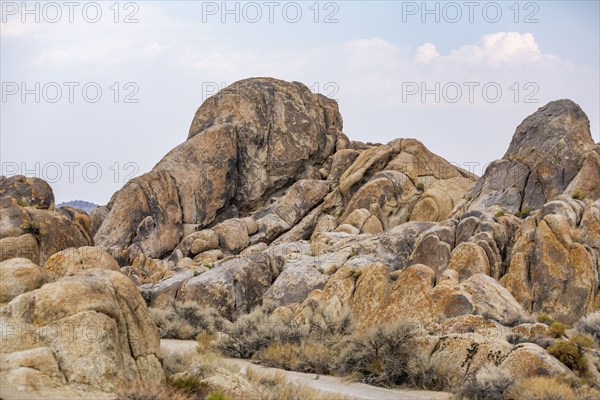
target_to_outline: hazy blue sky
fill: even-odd
[[[347,136],[356,140],[384,142],[400,137],[416,137],[434,152],[463,167],[479,162],[474,172],[481,176],[485,164],[502,156],[519,121],[550,100],[569,97],[579,103],[590,118],[594,140],[599,141],[600,82],[599,1],[414,2],[373,2],[351,1],[323,2],[155,2],[79,2],[71,9],[62,2],[28,2],[26,11],[19,2],[2,1],[0,78],[2,82],[0,154],[3,174],[30,173],[51,181],[58,201],[83,199],[105,204],[127,178],[149,171],[171,148],[185,140],[194,111],[215,88],[251,76],[268,76],[298,81],[339,101]]]

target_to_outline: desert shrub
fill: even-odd
[[[198,332],[202,331],[212,333],[224,330],[228,321],[221,317],[217,310],[211,307],[204,307],[192,301],[187,301],[185,302],[175,302],[173,307],[176,313],[185,320]]]
[[[179,316],[173,308],[164,309],[154,308],[149,308],[150,314],[157,325],[160,337],[164,339],[180,339],[185,340],[194,338],[195,334],[194,328],[189,323]]]
[[[537,376],[518,381],[515,385],[508,389],[505,395],[506,400],[577,400],[576,394],[569,385],[561,382],[556,378],[541,376]]]
[[[554,321],[548,314],[544,313],[540,313],[539,315],[538,313],[538,322],[545,324],[548,326],[550,326]]]
[[[42,232],[41,228],[38,222],[34,221],[29,221],[29,222],[25,224],[21,227],[24,233],[28,234],[32,234],[34,236],[38,239],[42,236]]]
[[[574,344],[581,350],[585,348],[595,348],[595,345],[593,341],[589,336],[583,335],[576,335],[570,338],[569,337],[569,341]]]
[[[576,331],[581,334],[585,334],[589,335],[595,339],[600,344],[600,311],[595,311],[597,312],[592,313],[587,316],[581,318],[574,326]]]
[[[524,210],[518,211],[515,213],[515,217],[516,216],[523,219],[528,218],[531,213],[531,209],[529,208],[525,208]]]
[[[573,371],[583,373],[587,371],[587,364],[580,347],[568,340],[558,341],[547,349],[548,353],[555,357]]]
[[[349,307],[345,306],[339,309],[318,303],[317,305],[312,305],[306,308],[306,314],[309,333],[312,337],[329,338],[336,336],[341,336],[352,333],[353,329],[352,315]]]
[[[585,193],[583,191],[579,190],[574,190],[571,195],[573,199],[578,200],[584,200],[586,197]]]
[[[514,385],[515,381],[509,371],[498,367],[485,367],[480,369],[477,373],[468,378],[460,389],[460,397],[466,400],[504,400],[504,394],[510,387]]]
[[[495,214],[495,218],[499,218],[505,216],[505,212],[504,211],[500,211]]]
[[[196,303],[191,301],[185,302],[175,302],[172,306],[165,308],[149,308],[150,312],[158,328],[160,337],[164,339],[176,339],[187,340],[194,339],[201,332],[205,332],[214,333],[218,331],[224,330],[229,321],[221,317],[215,309],[201,306]]]
[[[384,326],[376,326],[365,334],[350,339],[346,348],[340,357],[340,370],[345,373],[359,373],[363,382],[383,386],[401,385],[407,381],[408,371],[408,361],[411,355],[412,333],[412,327],[403,323],[397,323]]]
[[[416,185],[416,189],[421,192],[423,192],[425,189],[425,187],[423,183],[421,182]]]
[[[215,345],[218,350],[228,356],[244,358],[250,358],[259,351],[264,349],[272,343],[278,342],[283,343],[299,343],[306,335],[306,329],[299,324],[291,320],[286,320],[281,317],[268,315],[263,308],[257,307],[248,314],[240,316],[226,331],[226,335],[218,340]]]
[[[557,321],[554,321],[550,326],[549,331],[552,336],[556,338],[560,338],[560,337],[564,336],[567,326]]]
[[[406,386],[424,390],[441,391],[450,391],[453,389],[449,379],[449,375],[444,366],[430,362],[429,360],[423,360],[419,358],[409,358],[407,362],[407,374],[405,384]]]
[[[277,342],[270,345],[256,354],[256,358],[265,366],[274,367],[309,373],[326,374],[330,374],[334,367],[336,355],[332,347],[321,343],[314,343],[313,341],[299,344],[293,343],[283,343]]]

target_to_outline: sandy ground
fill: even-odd
[[[265,367],[254,364],[247,360],[239,359],[228,359],[228,361],[239,366],[242,371],[251,366],[261,371],[270,372],[279,372],[285,375],[288,381],[295,383],[301,383],[321,391],[331,393],[345,395],[357,400],[444,400],[453,398],[450,394],[438,392],[407,390],[394,390],[376,387],[360,383],[352,382],[346,382],[343,378],[330,376],[319,376],[318,380],[316,375]],[[161,340],[161,348],[164,353],[183,351],[195,351],[196,341]]]

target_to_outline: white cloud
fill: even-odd
[[[416,62],[425,64],[429,63],[433,59],[440,55],[439,54],[434,44],[428,42],[418,47],[416,51],[415,60]]]
[[[447,60],[470,65],[485,65],[493,67],[500,67],[510,65],[535,63],[541,61],[555,61],[559,59],[556,56],[542,53],[532,33],[504,32],[498,32],[483,36],[475,45],[466,45],[458,49],[452,51],[446,58]]]

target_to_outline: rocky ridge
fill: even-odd
[[[30,374],[43,373],[52,385],[79,384],[92,388],[119,383],[115,374],[141,381],[157,379],[159,366],[156,327],[148,321],[147,307],[164,308],[183,300],[214,309],[232,321],[261,304],[271,311],[302,321],[317,304],[339,314],[349,308],[361,334],[373,325],[396,320],[411,321],[420,328],[418,353],[432,361],[458,360],[449,375],[459,384],[487,365],[501,366],[520,378],[538,374],[573,375],[572,371],[536,343],[509,343],[509,335],[535,336],[548,334],[548,326],[533,322],[540,313],[568,325],[600,309],[600,145],[593,142],[586,114],[571,100],[557,100],[537,110],[518,126],[505,157],[490,164],[481,179],[445,161],[414,139],[397,139],[386,144],[366,144],[348,140],[336,102],[311,92],[305,85],[264,78],[243,79],[207,100],[195,113],[187,140],[167,154],[150,172],[128,182],[105,206],[95,208],[90,215],[73,208],[54,210],[52,190],[42,180],[21,177],[1,178],[0,241],[3,282],[0,293],[2,323],[45,326],[89,319],[107,334],[101,345],[120,355],[117,360],[104,359],[100,348],[87,353],[89,360],[102,364],[102,372],[72,367],[80,346],[45,342],[3,348],[2,354],[7,360],[21,359],[21,352],[35,352],[49,366],[47,371],[23,372],[27,365],[11,361],[2,376],[16,384],[30,386]],[[60,295],[74,292],[91,301],[59,311]]]

